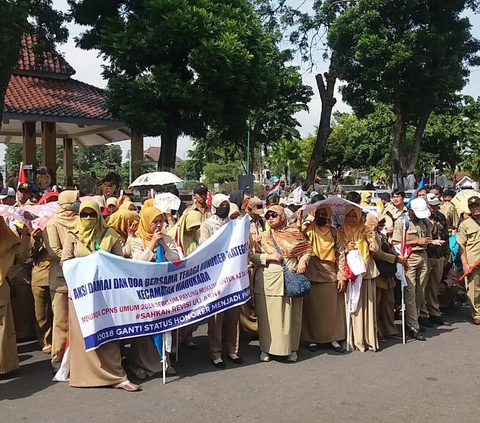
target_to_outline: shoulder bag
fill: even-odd
[[[281,263],[283,269],[284,275],[284,281],[285,291],[286,295],[292,298],[299,298],[304,296],[308,294],[311,290],[311,283],[307,277],[304,274],[298,273],[288,269],[283,259]],[[274,238],[272,230],[270,230],[270,236],[272,237],[273,243],[278,254],[282,254],[280,249]]]

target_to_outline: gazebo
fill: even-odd
[[[71,78],[76,72],[57,51],[48,52],[40,58],[33,52],[34,38],[25,34],[22,39],[22,50],[17,66],[12,73],[6,93],[2,126],[0,130],[0,142],[7,144],[12,143],[23,143],[23,164],[36,166],[36,146],[41,146],[42,157],[41,165],[46,167],[51,175],[56,176],[57,165],[56,160],[56,146],[63,146],[65,184],[70,184],[73,179],[73,146],[83,147],[99,145],[131,139],[132,178],[139,176],[139,164],[143,159],[143,135],[132,133],[125,124],[113,118],[106,109],[104,90]]]

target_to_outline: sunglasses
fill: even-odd
[[[259,210],[264,208],[263,207],[262,205],[258,205],[253,208]]]
[[[265,215],[265,217],[267,220],[276,218],[278,217],[278,213],[276,212],[267,212]]]
[[[89,218],[87,217],[97,218],[97,213],[93,211],[91,212],[81,212],[80,215],[81,218]]]

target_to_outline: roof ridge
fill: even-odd
[[[53,75],[62,75],[68,77],[76,73],[75,69],[68,63],[61,53],[54,49],[51,51],[44,52],[39,58],[35,53],[33,47],[36,42],[36,36],[28,33],[23,33],[21,42],[22,47],[18,61],[13,73],[16,71],[30,72],[43,72]]]

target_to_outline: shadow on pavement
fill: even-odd
[[[53,376],[50,365],[50,361],[47,359],[42,361],[37,361],[27,364],[22,364],[19,369],[13,372],[0,376],[0,401],[9,400],[13,400],[22,398],[26,398],[55,384],[52,380]]]

